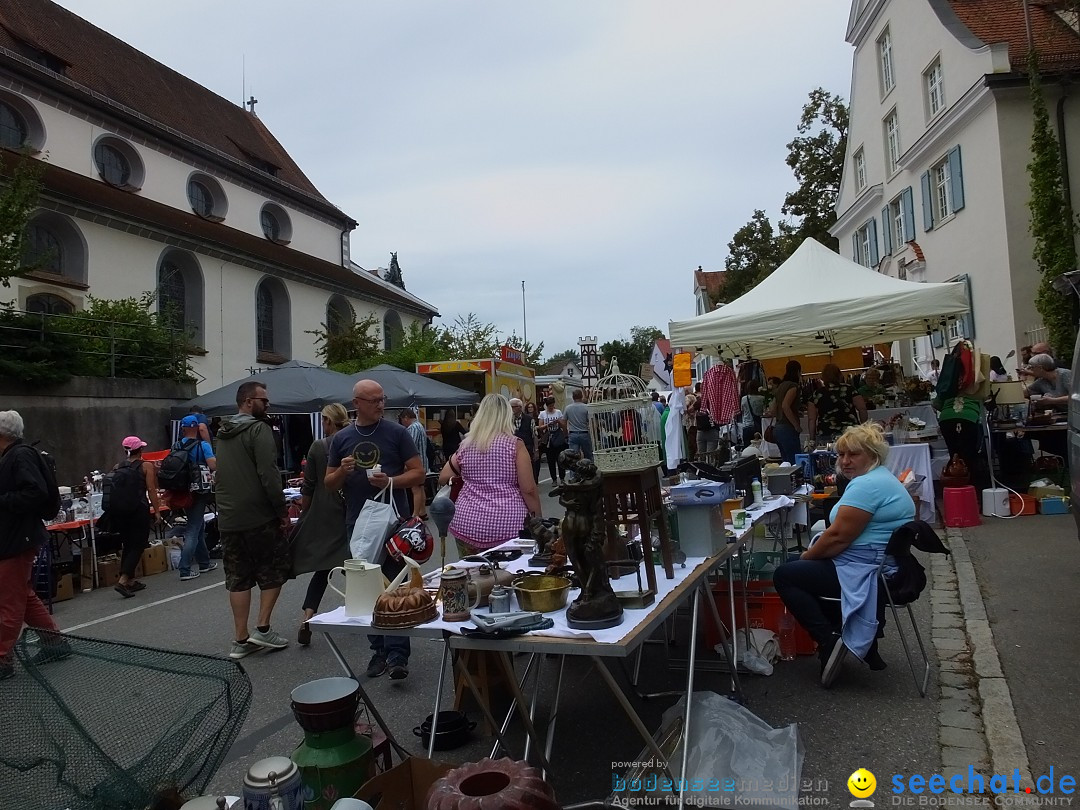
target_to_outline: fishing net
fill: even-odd
[[[0,805],[23,810],[144,810],[160,787],[174,786],[185,795],[202,794],[244,723],[253,696],[250,681],[238,662],[210,656],[151,648],[104,640],[65,636],[71,654],[57,660],[56,647],[39,645],[35,634],[27,630],[15,647],[15,677],[0,682]]]

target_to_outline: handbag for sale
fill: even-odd
[[[392,479],[386,487],[373,497],[366,501],[355,523],[350,540],[350,551],[353,558],[366,560],[372,563],[380,563],[384,550],[384,545],[401,521],[393,497]]]

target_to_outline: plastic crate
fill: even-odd
[[[1068,503],[1065,498],[1057,496],[1052,496],[1039,499],[1039,509],[1042,515],[1056,515],[1067,514],[1069,510]]]
[[[1025,516],[1037,514],[1037,502],[1035,498],[1027,495],[1022,495],[1010,494],[1009,499],[1011,515],[1020,515]]]
[[[771,580],[758,579],[746,582],[746,617],[751,628],[763,628],[779,634],[779,621],[785,610],[785,606],[773,587]],[[730,619],[727,582],[722,580],[713,586],[713,597],[717,605],[721,620],[726,622]],[[810,655],[816,653],[817,645],[804,628],[796,620],[795,635],[797,655]],[[701,628],[706,644],[711,648],[720,643],[720,637],[711,616],[711,611],[705,611],[706,615],[701,616]],[[735,602],[736,628],[742,628],[745,623],[742,601],[743,583],[736,581],[735,586]]]

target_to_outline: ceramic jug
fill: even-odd
[[[480,601],[480,595],[478,591],[475,601],[470,605],[469,598],[467,572],[463,569],[449,568],[442,571],[439,595],[442,601],[443,619],[447,621],[463,621],[469,618],[472,610],[478,606]]]
[[[260,760],[252,765],[244,779],[242,796],[245,810],[303,810],[302,784],[299,769],[288,757],[275,756]]]
[[[362,559],[348,559],[342,566],[331,569],[327,582],[331,588],[345,598],[345,615],[351,617],[371,615],[378,597],[384,590],[385,583],[380,566],[367,562]],[[335,571],[343,571],[345,576],[345,592],[340,590],[330,581]]]

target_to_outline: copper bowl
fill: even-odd
[[[561,610],[566,606],[568,594],[572,586],[571,580],[565,576],[540,574],[531,574],[515,578],[511,586],[516,593],[521,610],[545,613]]]

